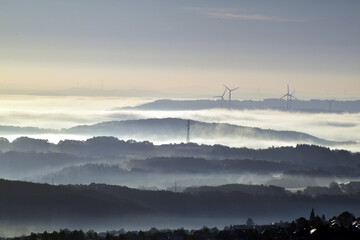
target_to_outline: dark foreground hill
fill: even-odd
[[[0,180],[0,226],[50,226],[59,228],[64,227],[74,227],[103,229],[109,222],[128,227],[162,226],[173,227],[179,224],[196,227],[200,224],[206,224],[210,223],[218,226],[252,217],[258,222],[268,222],[281,219],[286,220],[301,216],[308,215],[309,209],[314,208],[328,216],[336,215],[344,211],[349,211],[360,214],[360,193],[350,194],[346,193],[339,195],[319,195],[311,196],[299,193],[295,194],[278,187],[266,186],[224,186],[217,189],[211,188],[190,189],[182,193],[165,191],[149,191],[133,189],[125,187],[100,184],[80,185],[67,185],[57,186],[24,182]]]

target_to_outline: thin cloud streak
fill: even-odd
[[[306,22],[306,20],[305,19],[295,18],[291,18],[276,16],[266,15],[262,14],[242,13],[236,13],[234,9],[221,9],[199,8],[189,8],[189,10],[195,11],[212,18],[222,19],[235,20],[257,21],[261,21],[282,22]]]

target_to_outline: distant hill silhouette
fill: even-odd
[[[349,101],[327,100],[312,99],[307,101],[301,100],[295,100],[291,101],[291,110],[309,112],[347,112],[356,113],[360,112],[360,100]],[[129,109],[152,110],[197,110],[221,108],[221,100],[210,100],[206,99],[200,100],[180,100],[163,99],[133,107],[117,108],[120,109]],[[251,100],[232,100],[231,105],[231,109],[264,109],[283,110],[287,110],[286,105],[286,100],[274,98],[270,99],[266,99],[257,101]],[[225,104],[224,108],[228,107]]]
[[[33,127],[22,127],[16,126],[0,125],[0,132],[3,134],[12,134],[16,135],[27,134],[34,134],[51,133],[58,133],[58,131],[54,129],[49,129]]]
[[[134,120],[116,121],[104,122],[92,125],[84,125],[62,130],[62,133],[92,135],[108,135],[120,137],[153,139],[152,138],[166,139],[170,138],[177,139],[184,139],[187,121],[186,119],[172,118],[164,118],[162,119],[150,119]],[[292,131],[280,131],[257,128],[239,126],[225,123],[208,123],[196,121],[191,121],[191,136],[196,139],[197,138],[232,138],[261,140],[284,141],[331,146],[349,144],[353,144],[356,142],[342,142],[330,141],[312,136],[304,133]]]
[[[91,125],[81,125],[66,129],[56,130],[50,129],[30,128],[26,128],[10,126],[0,126],[0,128],[4,133],[17,135],[20,134],[28,135],[37,134],[67,134],[83,136],[112,136],[120,138],[145,140],[154,141],[158,140],[179,142],[185,140],[187,119],[173,118],[162,118],[160,119],[154,118],[152,119],[128,120],[103,122]],[[209,123],[197,121],[191,121],[191,139],[209,139],[229,139],[243,141],[271,141],[283,143],[302,144],[313,144],[327,146],[351,145],[357,143],[352,141],[332,141],[316,137],[305,133],[293,131],[279,131],[275,130],[241,126],[224,123]],[[28,138],[24,137],[16,140],[19,148],[23,149]],[[37,144],[41,144],[46,148],[47,141],[39,140]],[[5,147],[8,143],[4,140],[0,141],[0,147]]]

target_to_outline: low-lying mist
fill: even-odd
[[[181,192],[188,187],[208,185],[217,186],[227,184],[265,184],[276,179],[272,174],[242,173],[233,174],[229,173],[210,173],[206,174],[194,173],[161,173],[141,171],[140,170],[131,172],[121,171],[112,171],[114,172],[97,170],[93,171],[86,169],[90,166],[78,166],[76,167],[69,167],[54,173],[46,175],[42,178],[24,179],[36,182],[59,184],[80,184],[101,183],[115,185],[125,186],[133,188],[155,190],[167,190],[177,192]],[[306,185],[301,186],[306,188]],[[324,185],[328,185],[331,181],[329,183]]]
[[[295,131],[302,132],[329,140],[340,141],[360,141],[360,136],[356,133],[360,131],[360,113],[316,113],[294,112],[289,112],[269,110],[230,110],[215,109],[213,110],[187,111],[139,111],[135,110],[131,111],[128,110],[116,111],[108,116],[117,120],[128,120],[130,115],[134,119],[159,118],[164,118],[169,117],[190,119],[209,123],[213,122],[222,123],[228,123],[241,126],[256,127],[265,129],[282,130]]]
[[[287,175],[276,173],[257,173],[253,172],[233,173],[210,173],[206,174],[194,173],[160,173],[141,171],[131,173],[120,171],[112,174],[107,171],[91,171],[83,169],[84,166],[78,166],[74,167],[68,167],[57,172],[46,175],[40,178],[25,178],[24,180],[43,183],[60,184],[83,184],[100,183],[123,186],[140,189],[151,190],[167,190],[175,192],[181,192],[188,187],[201,186],[217,186],[229,184],[263,185],[273,185],[296,191],[311,186],[329,186],[332,182],[340,184],[360,180],[360,177],[355,178],[347,177],[325,176]]]
[[[218,185],[232,183],[257,184],[270,184],[287,187],[303,187],[315,185],[328,185],[331,181],[344,182],[360,178],[360,154],[341,150],[332,150],[328,148],[314,145],[299,145],[292,147],[269,148],[265,149],[233,148],[221,145],[175,144],[155,145],[150,142],[123,141],[114,137],[95,137],[82,141],[68,140],[53,144],[43,140],[22,137],[11,142],[5,139],[0,139],[0,176],[7,179],[22,180],[60,184],[68,184],[72,183],[85,184],[95,182],[136,187],[168,189],[176,185],[180,187],[188,187],[197,184],[207,184]]]
[[[189,119],[206,122],[228,123],[242,126],[257,127],[265,129],[286,130],[302,132],[329,140],[338,141],[360,141],[360,123],[360,113],[316,113],[269,110],[234,110],[220,109],[188,111],[175,111],[123,110],[116,110],[116,107],[132,106],[149,101],[154,99],[131,98],[61,97],[26,97],[13,99],[5,97],[0,103],[1,105],[0,115],[2,120],[0,125],[26,126],[57,129],[67,128],[84,124],[93,124],[104,121],[119,120],[145,119],[152,118],[176,118]]]
[[[5,120],[2,124],[29,126],[60,129],[65,127],[97,123],[101,121],[159,118],[173,117],[206,122],[228,123],[241,126],[256,127],[266,129],[294,131],[301,132],[332,141],[353,141],[360,142],[360,123],[360,114],[327,114],[323,113],[319,114],[309,113],[270,111],[263,110],[233,111],[217,109],[213,110],[189,111],[143,111],[133,110],[111,111],[94,112],[86,114],[79,112],[60,117],[55,113],[45,113],[41,114],[33,113],[29,113],[25,115],[17,116],[12,115],[2,116]],[[275,146],[294,146],[299,143],[307,143],[305,142],[293,141],[289,140],[281,141],[277,139],[254,139],[250,136],[236,139],[230,137],[220,135],[208,137],[204,137],[198,136],[190,131],[191,141],[200,144],[219,144],[236,147],[265,148]],[[21,136],[30,136],[36,138],[47,139],[51,142],[56,143],[61,140],[68,139],[82,140],[94,136],[110,135],[102,133],[96,133],[92,135],[84,134],[58,133],[39,133],[25,134],[8,132],[1,135],[11,140]],[[148,140],[156,144],[175,143],[180,143],[186,141],[186,126],[183,126],[183,136],[177,137],[160,135],[160,136],[146,134],[142,135],[138,133],[132,134],[114,134],[112,135],[126,140],[132,139],[139,141]],[[342,148],[352,151],[360,151],[360,144],[344,145],[335,146],[339,149]]]

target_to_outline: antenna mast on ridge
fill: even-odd
[[[187,123],[187,135],[186,142],[189,143],[190,141],[190,121],[188,118]]]

